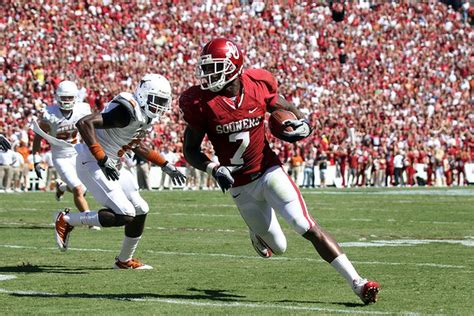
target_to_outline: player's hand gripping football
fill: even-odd
[[[292,143],[298,141],[307,137],[312,133],[312,129],[309,123],[306,119],[299,119],[297,120],[288,120],[284,122],[284,126],[289,126],[293,128],[293,131],[283,131],[282,134],[284,140]]]
[[[162,167],[161,166],[162,171],[169,175],[174,185],[184,185],[186,181],[186,177],[172,164],[169,163],[169,162],[165,162],[167,163]]]
[[[0,135],[0,150],[5,152],[10,149],[11,149],[11,145],[9,141],[2,135]]]
[[[223,193],[231,188],[234,182],[234,179],[232,175],[232,171],[227,167],[223,166],[215,167],[212,173],[213,176],[216,180]]]
[[[108,180],[110,180],[115,181],[119,179],[119,175],[120,175],[115,163],[110,159],[106,156],[102,159],[97,161],[98,164],[101,169],[106,176]]]

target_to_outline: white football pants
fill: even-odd
[[[230,192],[238,208],[242,217],[251,231],[260,236],[275,254],[281,254],[286,250],[287,242],[276,216],[275,211],[279,213],[296,232],[302,235],[315,225],[315,221],[308,212],[303,198],[299,189],[289,175],[285,172],[281,166],[275,166],[270,168],[258,179],[248,184],[230,189]]]
[[[82,182],[92,194],[98,203],[112,210],[115,214],[132,216],[141,215],[148,213],[149,207],[146,201],[139,195],[137,180],[130,171],[125,168],[120,169],[120,177],[118,181],[108,180],[103,172],[97,164],[97,160],[93,157],[86,144],[79,144],[75,146],[78,153],[76,166],[78,175]]]
[[[78,177],[76,169],[76,155],[68,157],[52,157],[53,164],[61,180],[64,181],[71,190],[81,185],[85,190],[85,187]]]

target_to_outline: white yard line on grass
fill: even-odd
[[[13,279],[18,278],[14,275],[6,275],[0,274],[0,281],[10,280]]]
[[[402,312],[390,312],[367,310],[341,309],[337,309],[318,307],[302,306],[271,304],[267,304],[232,302],[225,303],[205,302],[201,302],[189,300],[179,299],[151,298],[127,298],[119,296],[112,296],[105,298],[102,295],[98,294],[95,298],[94,295],[88,295],[87,298],[100,299],[109,299],[123,301],[160,303],[190,306],[217,307],[220,308],[231,308],[235,309],[242,308],[287,310],[298,311],[313,311],[348,314],[383,315],[403,314],[408,315],[418,315],[417,313],[404,311]],[[54,293],[34,291],[17,291],[0,288],[0,293],[9,294],[29,296],[58,297],[63,298],[69,296],[73,298],[77,296],[73,293]]]
[[[169,216],[184,216],[188,217],[192,216],[207,217],[240,217],[240,215],[238,214],[215,214],[195,213],[176,213],[158,212],[151,212],[147,214],[149,214]]]
[[[435,190],[417,189],[411,189],[407,188],[402,190],[387,189],[379,191],[370,191],[362,189],[356,189],[356,191],[324,191],[326,190],[318,191],[308,191],[304,190],[302,191],[303,195],[307,194],[330,195],[414,195],[447,196],[467,196],[474,197],[474,190],[466,189]]]
[[[262,260],[259,256],[250,256],[215,253],[205,253],[183,252],[156,251],[150,250],[142,250],[142,252],[157,254],[161,255],[180,256],[212,257],[239,259]],[[369,261],[352,261],[357,264],[380,265],[404,266],[402,265],[413,266],[428,267],[439,268],[466,269],[466,266],[462,265],[455,265],[432,263],[423,263],[391,262]],[[307,261],[324,263],[325,261],[321,259],[310,258],[286,257],[280,256],[278,257],[274,256],[269,260],[294,261]],[[32,246],[10,245],[4,244],[0,246],[1,247],[15,249],[49,250],[57,250],[57,247],[36,247]],[[93,248],[68,248],[69,251],[99,252],[115,253],[116,250],[101,249]]]
[[[22,211],[36,211],[34,212],[40,211],[44,211],[44,209],[38,208],[12,208],[8,209],[0,208],[0,212],[5,212]]]

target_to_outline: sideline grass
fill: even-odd
[[[474,310],[474,246],[474,189],[355,190],[304,190],[303,195],[314,217],[339,241],[350,246],[354,242],[364,242],[367,247],[344,247],[346,252],[361,274],[379,281],[383,287],[379,303],[369,306],[362,306],[342,278],[317,256],[308,242],[290,230],[287,224],[280,220],[288,240],[288,249],[284,256],[269,260],[258,258],[250,245],[247,230],[229,196],[218,192],[147,192],[143,194],[151,207],[145,233],[137,252],[138,257],[156,268],[151,271],[116,271],[110,269],[122,239],[122,228],[104,229],[98,232],[82,228],[73,230],[68,253],[61,253],[55,248],[52,224],[52,211],[73,205],[70,194],[58,204],[51,193],[0,194],[0,306],[4,315],[23,314],[132,314],[144,315],[159,314],[182,315],[203,314],[266,315],[356,313],[369,314],[392,314],[415,313],[422,314],[471,315]],[[406,244],[387,244],[381,241],[410,241]],[[426,244],[410,245],[414,240],[425,240]],[[17,277],[9,280],[2,280],[2,276]]]

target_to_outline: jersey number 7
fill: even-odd
[[[231,165],[243,165],[244,161],[242,157],[244,153],[250,142],[249,132],[247,130],[246,132],[242,132],[231,134],[229,136],[229,141],[232,142],[236,142],[240,140],[242,141],[236,152],[230,160]]]

